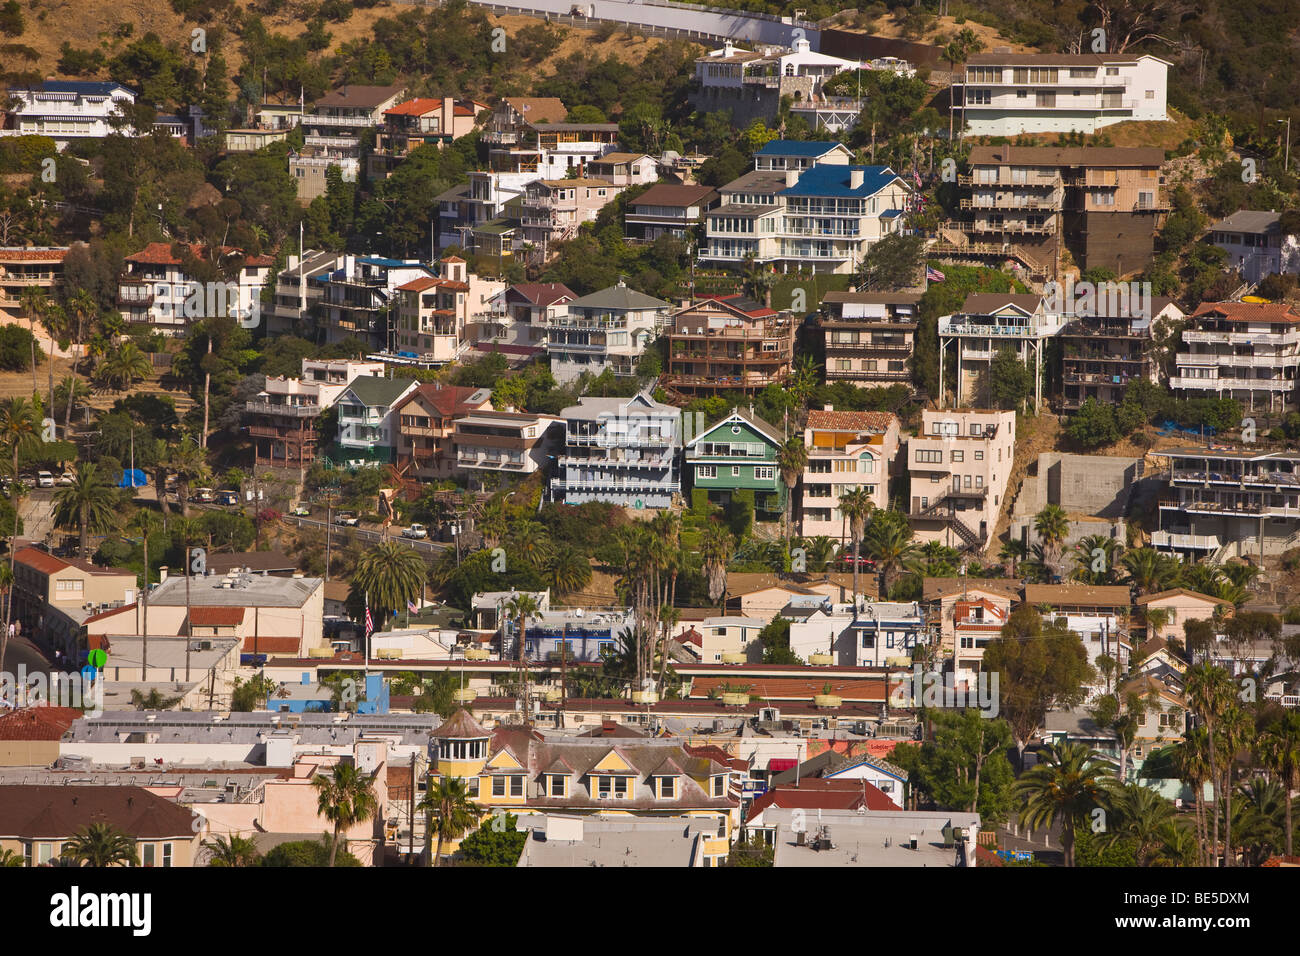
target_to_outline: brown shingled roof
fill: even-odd
[[[193,816],[190,811],[141,787],[124,786],[0,785],[0,837],[23,839],[67,839],[91,823],[109,823],[137,839],[193,839]]]
[[[0,716],[0,741],[58,741],[63,735],[82,714],[80,710],[72,708],[40,706],[26,708]]]

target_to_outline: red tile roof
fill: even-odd
[[[453,417],[478,409],[479,405],[471,406],[467,404],[470,397],[485,390],[466,386],[447,386],[436,383],[425,383],[412,392],[394,410],[399,411],[418,398],[435,409],[442,417]]]
[[[37,248],[0,248],[0,261],[9,262],[40,262],[63,261],[69,251],[69,247],[43,249]]]
[[[807,427],[816,430],[820,429],[840,431],[869,432],[883,433],[893,424],[898,424],[897,416],[892,413],[877,411],[846,411],[812,410],[808,412]]]
[[[735,757],[716,745],[693,746],[687,745],[683,747],[690,756],[710,759],[722,765],[738,771],[749,771],[749,762],[742,758]]]
[[[146,265],[180,265],[182,260],[172,254],[173,244],[164,242],[151,242],[142,251],[126,257],[126,261]],[[248,256],[245,261],[246,266],[271,266],[275,260],[270,256]],[[188,247],[192,256],[198,259],[206,259],[206,249],[198,243],[190,243]],[[223,257],[242,256],[244,252],[236,247],[224,246],[217,250]]]
[[[440,260],[441,262],[452,263],[465,263],[467,260],[454,255],[449,255]]]
[[[82,712],[74,708],[52,707],[41,706],[27,708],[0,716],[0,741],[59,741],[74,721],[82,716]]]
[[[260,636],[246,635],[241,649],[242,653],[253,653],[277,655],[297,655],[301,648],[301,638],[294,636]]]
[[[122,607],[106,610],[86,618],[82,623],[86,625],[130,611],[136,607],[136,603],[134,603]]]
[[[422,276],[397,287],[396,291],[408,291],[421,292],[426,290],[439,284],[439,280],[433,277],[427,276]]]
[[[34,548],[24,548],[15,555],[15,561],[47,575],[59,572],[71,566],[66,562],[44,551]]]
[[[1300,322],[1300,312],[1290,305],[1282,303],[1216,302],[1201,304],[1192,315],[1192,319],[1207,315],[1217,315],[1230,322],[1296,323]]]
[[[210,626],[215,627],[228,626],[237,626],[243,623],[245,615],[245,607],[192,607],[189,612],[190,624],[197,626]]]
[[[745,820],[752,820],[769,806],[785,809],[801,808],[808,810],[827,809],[856,810],[860,807],[876,811],[901,811],[900,807],[881,790],[863,779],[853,780],[814,778],[802,778],[797,785],[780,785],[769,790],[754,801]]]
[[[385,111],[385,115],[399,115],[420,116],[441,111],[443,103],[442,99],[428,98],[414,98]],[[474,116],[475,112],[472,108],[455,103],[453,107],[453,115],[468,116]]]

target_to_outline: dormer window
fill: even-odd
[[[711,788],[711,796],[716,797],[721,797],[725,796],[725,783],[726,779],[725,775],[716,775],[711,778],[712,783]]]
[[[663,776],[658,779],[658,795],[660,799],[674,799],[678,796],[677,783],[676,777],[672,776]]]
[[[602,799],[628,799],[629,793],[628,778],[624,776],[602,776],[597,779],[597,798]]]
[[[567,783],[568,777],[562,774],[548,774],[546,794],[551,797],[562,798],[568,795]]]

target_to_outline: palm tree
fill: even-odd
[[[556,595],[569,595],[582,590],[591,581],[592,573],[590,561],[571,546],[565,546],[555,552],[546,571],[547,581]]]
[[[149,510],[142,508],[137,510],[128,522],[129,530],[138,534],[142,543],[144,568],[140,592],[143,618],[142,629],[142,670],[148,670],[148,600],[151,568],[149,556],[149,541],[151,536],[158,533],[160,523],[157,517]]]
[[[454,841],[467,832],[477,821],[479,813],[477,806],[470,800],[466,780],[456,777],[440,779],[430,784],[418,806],[426,815],[426,830],[429,835],[437,834],[437,843],[428,856],[427,865],[436,866],[441,857],[441,852],[444,841]]]
[[[21,307],[28,317],[31,336],[31,355],[33,382],[33,395],[38,391],[37,376],[36,344],[35,325],[38,318],[43,319],[49,308],[50,302],[44,290],[35,286],[29,286],[24,289],[20,297],[20,303]]]
[[[72,310],[76,318],[76,332],[73,342],[74,356],[72,377],[75,382],[75,372],[78,362],[76,355],[76,345],[82,340],[84,327],[87,319],[92,319],[98,312],[98,306],[93,297],[85,289],[78,289],[67,301],[68,308]],[[65,419],[65,433],[69,430],[72,411],[74,389],[69,388]]]
[[[1163,840],[1167,826],[1175,821],[1175,810],[1172,803],[1145,785],[1132,783],[1115,788],[1111,793],[1107,805],[1108,814],[1106,831],[1101,840],[1103,846],[1110,846],[1122,840],[1131,841],[1135,846],[1136,863],[1139,867],[1148,866]]]
[[[1016,577],[1017,564],[1028,556],[1028,550],[1025,544],[1021,540],[1010,539],[1001,546],[998,556],[1003,563],[1009,577]]]
[[[883,595],[888,596],[899,573],[915,559],[917,548],[913,541],[914,533],[908,521],[896,512],[876,512],[864,537],[865,553],[874,560],[882,575]]]
[[[1130,550],[1123,555],[1121,562],[1126,570],[1129,583],[1143,595],[1160,592],[1171,586],[1180,578],[1180,564],[1176,559],[1160,553],[1149,547],[1144,547]]]
[[[183,436],[181,442],[177,445],[169,447],[165,461],[167,470],[177,478],[177,494],[183,518],[188,518],[190,514],[189,504],[190,490],[194,482],[203,478],[207,473],[207,466],[203,450],[191,436]]]
[[[1160,842],[1152,859],[1152,865],[1183,867],[1195,865],[1201,850],[1196,834],[1187,826],[1172,820],[1160,832]]]
[[[546,566],[554,551],[550,538],[544,526],[539,522],[532,520],[524,520],[513,523],[507,538],[512,552],[531,568],[540,569]]]
[[[81,462],[76,465],[71,484],[59,488],[54,495],[54,521],[57,526],[77,529],[79,533],[79,552],[82,558],[88,557],[89,533],[106,534],[117,526],[117,495],[115,489],[97,463]]]
[[[1060,823],[1066,867],[1074,866],[1074,848],[1076,829],[1093,809],[1101,805],[1106,793],[1106,779],[1112,772],[1109,763],[1095,751],[1083,744],[1066,743],[1058,745],[1049,745],[1039,752],[1039,763],[1026,772],[1015,785],[1014,792],[1025,802],[1020,814],[1021,823],[1035,830]]]
[[[1186,732],[1183,739],[1172,746],[1169,751],[1172,759],[1172,765],[1180,780],[1195,792],[1195,820],[1199,865],[1209,866],[1208,844],[1209,840],[1209,825],[1205,813],[1204,788],[1211,775],[1208,757],[1208,735],[1202,726],[1193,728]]]
[[[11,580],[14,572],[19,516],[19,496],[21,489],[19,478],[19,458],[22,451],[33,447],[38,443],[37,416],[31,403],[19,396],[0,403],[0,446],[6,447],[11,454],[12,472],[11,496],[14,513],[14,525],[9,543]],[[7,643],[8,625],[11,619],[12,599],[6,602],[5,625],[0,637],[0,667],[2,667]]]
[[[876,508],[870,493],[860,486],[841,494],[838,500],[838,507],[844,519],[848,522],[853,548],[853,602],[856,609],[860,588],[860,550],[867,519]]]
[[[1048,504],[1034,517],[1034,529],[1043,546],[1045,562],[1055,576],[1060,574],[1060,558],[1061,548],[1069,533],[1070,523],[1066,512],[1059,505]]]
[[[1087,584],[1098,585],[1113,583],[1120,553],[1123,549],[1118,540],[1103,534],[1086,535],[1077,541],[1073,550],[1075,567],[1070,576],[1074,580]]]
[[[0,848],[0,868],[17,868],[25,866],[25,859],[22,855],[12,850],[5,848]]]
[[[140,866],[135,840],[129,835],[108,823],[91,823],[78,832],[62,846],[61,856],[79,866],[103,867],[118,866]]]
[[[1212,792],[1212,815],[1211,854],[1217,854],[1219,846],[1219,811],[1221,795],[1220,760],[1220,737],[1217,730],[1234,706],[1236,688],[1232,677],[1225,668],[1203,663],[1187,669],[1185,691],[1190,710],[1202,719],[1206,733],[1208,766]]]
[[[151,361],[134,342],[128,341],[119,344],[110,350],[96,368],[94,376],[96,382],[113,391],[120,391],[148,377],[152,369]]]
[[[788,389],[797,406],[798,412],[797,426],[802,428],[805,420],[804,412],[808,403],[814,392],[821,382],[822,377],[820,368],[813,355],[805,354],[797,359],[790,379]]]
[[[414,549],[391,541],[383,541],[362,553],[352,580],[353,593],[362,596],[368,606],[376,609],[382,619],[387,621],[393,611],[405,608],[421,593],[428,570],[423,560]]]
[[[319,773],[311,780],[318,793],[318,813],[334,826],[328,862],[329,867],[334,867],[339,841],[340,832],[373,818],[379,810],[378,800],[374,790],[374,777],[361,772],[353,763],[340,763],[335,765],[330,775]]]
[[[1272,772],[1283,789],[1285,802],[1285,849],[1288,856],[1293,855],[1293,826],[1291,793],[1296,785],[1297,776],[1300,772],[1300,714],[1291,711],[1266,731],[1258,741],[1257,748],[1260,763]]]
[[[786,562],[790,557],[791,514],[794,491],[802,474],[808,463],[808,452],[800,435],[794,435],[778,450],[777,463],[782,481],[787,491],[784,512],[784,531]]]
[[[517,662],[523,672],[525,684],[524,692],[525,720],[527,720],[527,675],[525,651],[526,639],[526,627],[529,620],[533,620],[540,616],[541,606],[535,595],[528,592],[517,592],[506,602],[504,609],[509,616],[516,621],[515,637],[517,652]]]
[[[228,839],[220,836],[202,844],[211,854],[208,866],[215,868],[249,867],[257,865],[260,855],[253,840],[232,834]]]
[[[708,593],[711,601],[719,601],[719,615],[725,612],[725,598],[727,587],[727,567],[734,553],[735,539],[728,529],[717,523],[710,523],[703,531],[700,544],[700,551],[708,584]]]

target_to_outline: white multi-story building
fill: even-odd
[[[645,391],[630,398],[581,398],[578,405],[561,410],[560,416],[566,422],[565,450],[559,459],[559,471],[551,482],[552,499],[567,504],[601,501],[637,509],[670,507],[681,489],[678,455],[681,448],[680,408],[657,402]]]
[[[121,122],[123,110],[135,104],[137,93],[117,83],[105,81],[66,81],[50,79],[35,87],[10,87],[7,92],[11,104],[8,110],[9,121],[0,135],[11,136],[42,135],[52,137],[60,146],[74,139],[104,137],[116,132],[134,136],[134,130],[128,126],[115,130],[114,122]]]
[[[909,518],[919,541],[939,541],[949,546],[961,548],[983,546],[995,529],[1014,460],[1016,413],[1011,411],[923,409],[921,431],[907,442],[907,459],[910,478],[910,501]]]
[[[838,506],[840,497],[848,491],[865,486],[877,508],[887,509],[889,473],[899,447],[899,420],[893,413],[836,411],[828,408],[809,412],[804,438],[808,459],[802,479],[801,533],[805,539],[823,535],[845,542],[849,530]]]
[[[1300,272],[1300,237],[1293,234],[1284,234],[1280,226],[1281,214],[1273,211],[1240,210],[1211,226],[1211,243],[1227,252],[1227,266],[1240,272],[1246,282],[1255,283],[1271,274],[1295,274]]]
[[[1034,380],[1034,407],[1037,412],[1042,395],[1044,351],[1047,341],[1061,332],[1070,316],[1055,310],[1052,303],[1040,295],[1008,293],[973,293],[967,296],[961,311],[938,318],[939,352],[939,402],[944,402],[944,367],[947,350],[951,345],[956,351],[955,405],[959,407],[972,400],[982,378],[990,369],[994,357],[1005,348],[1012,349],[1020,361],[1029,367]]]
[[[958,112],[961,132],[967,136],[1013,136],[1036,133],[1093,133],[1108,125],[1128,121],[1166,121],[1166,107],[1168,62],[1148,54],[1054,54],[998,52],[971,55],[958,82],[954,83],[954,110]]]
[[[721,188],[722,203],[706,215],[707,243],[700,256],[701,261],[736,266],[750,259],[783,272],[799,269],[835,273],[854,273],[876,241],[900,231],[911,188],[887,166],[850,166],[843,146],[828,143],[774,141],[755,154],[755,170]]]
[[[790,651],[807,661],[814,654],[831,655],[833,665],[862,667],[909,666],[914,648],[926,641],[925,617],[918,603],[869,602],[860,600],[856,613],[851,603],[833,603],[827,598],[824,605],[802,619],[791,623],[789,638]]]
[[[260,321],[262,290],[274,261],[272,256],[245,256],[241,250],[225,246],[217,251],[223,265],[232,264],[231,279],[200,282],[186,272],[184,259],[174,255],[172,245],[165,242],[154,242],[125,259],[126,273],[119,281],[118,304],[124,319],[129,323],[148,324],[167,334],[181,334],[191,322],[218,316],[230,316],[245,322]],[[201,245],[191,244],[189,253],[195,261],[205,259],[208,253]]]
[[[1300,310],[1284,303],[1221,302],[1203,304],[1192,314],[1189,326],[1182,334],[1184,349],[1175,355],[1176,374],[1170,377],[1170,387],[1189,397],[1211,396],[1237,399],[1250,410],[1282,411],[1295,407],[1297,379],[1300,375]]]
[[[385,378],[371,375],[359,375],[350,382],[336,401],[338,412],[335,458],[348,467],[379,464],[395,463],[399,429],[395,409],[403,399],[420,385],[415,380]]]
[[[599,375],[608,368],[617,376],[628,377],[635,375],[638,359],[669,321],[670,303],[628,288],[621,280],[617,285],[573,300],[547,314],[544,320],[546,347],[552,374],[562,386],[584,374]]]

